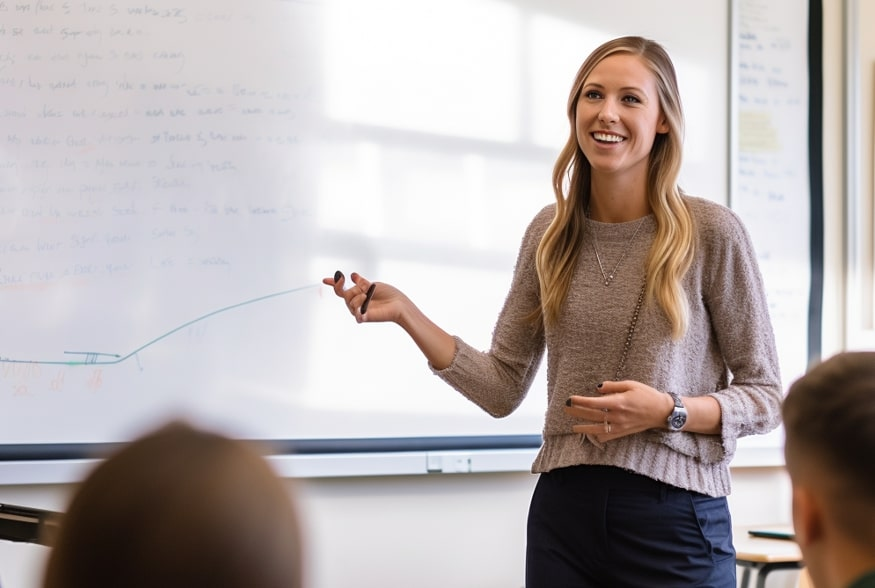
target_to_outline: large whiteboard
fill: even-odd
[[[752,238],[766,287],[785,388],[806,372],[809,363],[819,358],[819,334],[816,341],[810,340],[810,324],[820,325],[820,293],[814,292],[813,273],[823,271],[817,266],[814,244],[822,241],[822,220],[818,228],[811,219],[824,213],[814,204],[813,169],[816,161],[810,156],[810,115],[812,106],[809,73],[809,6],[801,6],[794,0],[735,0],[732,43],[734,64],[731,70],[733,76],[731,142],[731,206],[744,219]],[[741,445],[783,447],[783,426],[768,434],[743,439]]]
[[[335,439],[539,435],[545,401],[542,377],[516,415],[495,421],[433,376],[414,345],[393,325],[357,325],[319,280],[338,269],[394,282],[446,329],[485,349],[507,286],[523,228],[536,211],[552,200],[549,173],[566,135],[565,100],[576,68],[593,47],[614,35],[641,34],[660,40],[676,59],[688,120],[683,185],[689,192],[724,202],[728,199],[728,6],[696,0],[642,1],[622,9],[596,1],[462,0],[428,3],[399,0],[275,0],[131,3],[106,1],[0,1],[0,299],[5,316],[0,334],[0,445],[121,442],[171,415],[189,415],[245,437],[272,439]]]

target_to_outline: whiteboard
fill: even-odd
[[[800,7],[794,0],[735,0],[733,43],[734,53],[731,140],[731,206],[744,220],[752,239],[764,280],[785,389],[805,372],[812,358],[808,324],[821,321],[820,312],[811,306],[813,261],[812,244],[812,216],[823,212],[813,209],[809,142],[810,91],[808,53],[809,6]],[[783,447],[783,425],[768,434],[743,438],[739,445]]]
[[[523,228],[538,210],[551,201],[551,167],[567,133],[564,112],[568,89],[579,64],[598,43],[622,34],[641,34],[661,41],[675,58],[688,120],[683,186],[692,193],[723,202],[728,197],[728,12],[725,3],[678,0],[617,8],[593,1],[465,0],[425,3],[396,0],[275,0],[127,3],[98,0],[0,2],[0,300],[5,313],[0,344],[0,446],[122,442],[170,416],[186,416],[246,438],[289,440],[351,440],[538,436],[545,404],[543,373],[516,414],[496,421],[432,375],[415,345],[394,325],[357,325],[320,279],[339,270],[397,284],[439,324],[484,349],[506,292]]]

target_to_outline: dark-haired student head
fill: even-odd
[[[303,585],[301,531],[292,495],[254,446],[176,421],[125,446],[96,467],[75,494],[64,516],[49,556],[43,588],[193,588],[299,588]]]
[[[783,414],[786,432],[785,453],[787,469],[793,485],[793,518],[796,537],[814,584],[819,588],[875,588],[875,352],[843,352],[814,367],[791,386],[783,406]]]

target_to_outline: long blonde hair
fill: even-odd
[[[579,146],[576,130],[576,107],[584,82],[598,63],[610,55],[624,53],[638,55],[656,78],[660,105],[669,128],[668,132],[656,136],[650,155],[648,167],[648,200],[656,220],[657,230],[646,264],[647,298],[657,300],[669,319],[674,339],[680,339],[687,331],[689,310],[681,282],[692,261],[694,250],[694,233],[693,220],[677,184],[682,159],[683,117],[675,70],[670,58],[662,46],[652,40],[632,36],[618,38],[601,45],[587,58],[578,71],[568,101],[567,112],[570,123],[570,135],[553,168],[553,188],[557,203],[555,216],[540,242],[537,254],[537,263],[542,303],[540,311],[546,324],[555,324],[568,293],[574,269],[581,250],[591,192],[591,166]]]

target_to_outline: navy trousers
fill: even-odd
[[[714,498],[698,493],[684,490],[614,467],[585,465],[559,469],[540,475],[531,502],[528,521],[526,560],[526,588],[736,588],[735,550],[732,544],[732,527],[726,497]]]

